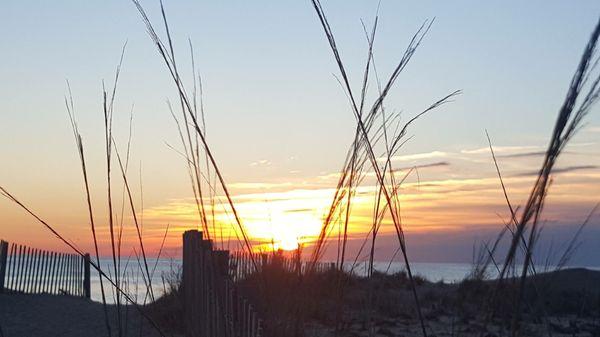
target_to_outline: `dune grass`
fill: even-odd
[[[295,272],[274,266],[259,267],[256,253],[215,156],[208,144],[201,78],[196,72],[191,41],[193,86],[190,92],[182,79],[164,5],[160,5],[164,39],[158,32],[139,1],[132,0],[177,91],[179,118],[169,101],[168,107],[175,121],[183,150],[179,152],[185,160],[200,225],[205,237],[223,245],[222,224],[218,233],[215,212],[219,192],[223,194],[227,204],[222,205],[232,216],[231,227],[254,268],[254,272],[236,283],[252,299],[268,322],[266,332],[268,336],[301,336],[306,323],[316,320],[334,327],[334,335],[341,335],[349,329],[348,323],[357,318],[372,337],[375,333],[376,319],[386,312],[416,320],[421,335],[431,335],[428,319],[434,307],[440,303],[458,308],[483,294],[488,298],[485,325],[492,324],[497,315],[510,320],[510,335],[522,334],[522,321],[526,307],[531,312],[531,300],[542,293],[534,277],[537,273],[533,260],[540,235],[544,204],[551,185],[554,166],[566,146],[580,128],[585,118],[600,96],[600,77],[597,73],[597,43],[600,36],[600,21],[596,26],[585,49],[557,118],[542,165],[525,205],[516,208],[511,201],[489,136],[490,150],[510,216],[494,242],[484,244],[473,277],[452,290],[452,296],[440,292],[426,293],[422,290],[432,284],[413,274],[404,228],[400,198],[402,185],[413,170],[409,170],[400,177],[391,160],[409,139],[408,130],[415,121],[452,100],[462,92],[452,91],[403,122],[399,115],[386,111],[386,99],[430,30],[434,20],[427,20],[418,28],[390,74],[382,82],[375,66],[375,42],[379,18],[376,14],[371,30],[363,23],[367,45],[366,58],[358,91],[354,89],[328,19],[319,0],[311,2],[333,55],[339,74],[338,80],[346,95],[356,123],[351,144],[346,153],[334,194],[308,261],[307,272]],[[88,214],[96,258],[92,265],[99,273],[107,334],[113,336],[106,304],[106,286],[111,287],[115,295],[118,322],[116,335],[121,336],[127,321],[121,321],[123,304],[132,304],[162,336],[161,324],[178,327],[175,316],[182,310],[175,303],[180,295],[177,281],[172,281],[162,298],[155,297],[152,285],[156,264],[151,268],[144,243],[142,210],[136,204],[128,175],[131,129],[124,158],[119,151],[113,133],[114,105],[125,46],[116,70],[112,88],[102,90],[106,168],[106,203],[112,263],[112,270],[102,270],[100,264],[98,223],[92,200],[83,139],[78,128],[70,85],[65,100],[81,165]],[[359,188],[370,176],[375,178],[371,226],[354,258],[348,250],[349,230],[355,197]],[[143,303],[152,302],[148,310],[126,291],[131,285],[121,268],[124,208],[131,217],[137,236],[134,252],[145,290]],[[406,272],[393,275],[380,274],[374,268],[377,237],[387,220],[393,226]],[[2,194],[31,215],[55,236],[82,257],[82,251],[0,185]],[[114,204],[113,177],[114,164],[118,167],[119,180],[124,186],[120,221]],[[367,250],[367,277],[357,277],[343,269],[351,260],[355,265]],[[336,246],[336,270],[323,271],[317,268],[329,246]],[[598,205],[579,228],[559,261],[559,267],[565,266],[576,247],[576,240]],[[485,275],[492,264],[500,274],[496,282],[486,282]],[[498,248],[508,232],[509,247],[505,255],[499,257]],[[299,266],[303,258],[300,246],[293,257]],[[390,300],[387,291],[391,288],[400,291]],[[550,314],[542,307],[536,315],[543,318]],[[160,256],[169,228],[167,224],[159,252]],[[407,296],[411,298],[413,309],[406,310]],[[374,83],[378,91],[371,94],[367,88]],[[521,258],[523,265],[517,271],[517,263]]]

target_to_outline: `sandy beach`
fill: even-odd
[[[195,1],[191,0],[1,1],[0,40],[4,46],[0,59],[0,337],[600,337],[600,0],[566,1]]]
[[[578,268],[540,274],[532,279],[542,292],[542,302],[530,301],[533,305],[526,315],[522,328],[527,336],[546,336],[549,330],[553,336],[597,336],[600,328],[597,304],[600,294],[600,271]],[[1,337],[60,336],[108,336],[102,304],[80,297],[41,294],[33,295],[12,293],[0,295],[0,325],[2,329]],[[379,274],[375,279],[373,317],[371,333],[364,319],[365,280],[360,278],[350,280],[346,302],[342,336],[421,336],[420,325],[414,314],[406,279],[401,274],[384,276]],[[424,280],[418,287],[429,332],[437,336],[478,336],[485,332],[490,336],[508,335],[507,322],[500,318],[490,321],[486,329],[481,312],[481,288],[491,282],[454,284],[434,283]],[[334,313],[332,299],[323,296],[311,317],[305,321],[304,334],[310,337],[327,337],[335,335],[333,327],[335,318],[330,316]],[[133,306],[121,307],[123,336],[161,336]],[[180,320],[183,316],[173,297],[162,297],[154,304],[144,308],[164,329],[173,328],[173,319]],[[117,308],[113,305],[107,305],[113,336],[116,336],[117,318]],[[531,312],[541,302],[545,308],[542,314]],[[277,306],[277,302],[269,301],[271,309]],[[165,331],[165,336],[172,336],[172,331]]]
[[[2,330],[1,337],[23,337],[46,336],[78,337],[83,336],[93,337],[108,336],[104,318],[103,305],[83,298],[67,296],[41,294],[37,295],[19,294],[1,294],[0,299],[0,326]],[[146,320],[142,318],[134,307],[122,307],[122,315],[124,323],[125,336],[140,336],[140,327],[144,336],[159,336]],[[113,335],[116,335],[117,319],[116,307],[109,305],[108,309]]]

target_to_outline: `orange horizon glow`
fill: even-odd
[[[408,233],[456,233],[483,228],[499,229],[508,218],[506,204],[493,168],[489,168],[483,177],[477,177],[473,174],[456,175],[452,169],[442,166],[438,168],[422,169],[418,180],[414,178],[404,184],[400,192],[403,230]],[[234,204],[255,251],[292,250],[311,247],[319,235],[334,192],[331,186],[335,184],[338,174],[326,174],[301,185],[288,183],[232,183]],[[600,185],[600,172],[592,167],[558,173],[550,190],[544,217],[550,221],[581,221],[595,202]],[[199,228],[199,219],[194,199],[173,199],[166,203],[152,206],[139,212],[138,217],[142,220],[144,244],[149,255],[158,254],[167,223],[170,227],[165,243],[165,250],[177,251],[181,245],[181,234],[186,230]],[[348,229],[349,240],[364,238],[371,228],[375,186],[371,177],[365,184],[357,189],[353,202]],[[238,239],[241,235],[224,198],[220,196],[214,210],[214,218],[209,217],[210,238],[221,246],[240,250]],[[516,205],[523,203],[527,198],[534,176],[518,173],[531,170],[528,163],[506,161],[505,183],[512,202]],[[59,226],[61,232],[83,249],[91,252],[93,248],[89,226],[84,212],[73,218],[80,222],[75,225]],[[7,240],[59,251],[68,251],[63,245],[46,232],[24,240],[25,233],[17,228],[11,227]],[[123,255],[132,255],[132,247],[138,246],[137,235],[131,217],[126,215],[124,219],[123,244]],[[110,243],[106,219],[97,219],[97,229],[101,255],[110,255]],[[460,153],[461,160],[468,156],[468,165],[490,166],[485,153]],[[395,235],[395,230],[390,220],[385,219],[379,233],[380,237]],[[332,241],[336,241],[341,227],[339,219],[332,223],[329,235]],[[449,155],[436,151],[431,157],[448,159]],[[46,231],[30,220],[29,228],[36,228],[37,232]],[[417,158],[428,158],[424,153]],[[62,220],[54,221],[49,222],[60,224]],[[208,208],[207,213],[212,214],[212,209]]]

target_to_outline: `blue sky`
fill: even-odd
[[[421,122],[413,132],[418,136],[410,146],[412,151],[428,151],[451,143],[459,148],[484,142],[483,129],[488,128],[498,143],[540,142],[547,135],[577,60],[600,11],[600,5],[595,2],[544,2],[516,3],[463,2],[451,5],[432,2],[411,3],[383,1],[381,5],[381,24],[376,46],[378,67],[383,75],[395,64],[413,33],[425,19],[436,17],[436,22],[422,47],[398,83],[389,103],[390,107],[412,113],[451,90],[462,89],[465,93],[455,103]],[[196,47],[197,62],[204,77],[209,125],[220,130],[226,126],[238,139],[253,139],[253,147],[245,141],[242,161],[260,159],[281,160],[291,155],[311,160],[315,150],[323,151],[313,158],[334,158],[318,169],[326,169],[339,161],[334,154],[350,140],[353,120],[340,89],[333,77],[335,66],[309,1],[255,2],[200,2],[166,1],[167,10],[183,61],[187,60],[187,37],[191,38]],[[5,47],[0,66],[3,81],[0,88],[6,98],[2,104],[8,130],[34,119],[50,123],[54,127],[68,127],[61,118],[65,78],[70,79],[78,103],[83,126],[94,124],[100,115],[93,110],[98,108],[100,80],[111,78],[122,43],[128,41],[120,99],[124,112],[135,103],[137,132],[162,133],[167,141],[174,134],[160,130],[171,117],[164,113],[164,101],[174,93],[133,6],[129,1],[79,1],[41,2],[5,1],[2,5],[1,41]],[[365,54],[365,41],[359,19],[371,23],[377,3],[333,1],[324,3],[348,66],[358,79]],[[229,135],[215,135],[215,144],[231,143]],[[152,14],[157,18],[157,1],[145,1]],[[304,144],[318,145],[325,141],[333,145],[319,149]],[[47,123],[29,123],[31,128],[48,127]]]
[[[63,100],[68,79],[73,90],[78,115],[92,163],[102,163],[101,79],[111,80],[123,42],[128,41],[117,104],[115,129],[120,141],[126,138],[129,109],[134,106],[134,158],[137,170],[142,166],[147,207],[160,207],[174,199],[190,197],[183,162],[164,142],[178,146],[177,132],[164,102],[176,94],[131,1],[27,1],[5,0],[0,5],[0,93],[0,132],[6,140],[0,143],[0,156],[6,160],[0,169],[0,181],[60,221],[75,222],[77,217],[67,218],[54,212],[56,206],[46,202],[59,197],[67,204],[82,200],[79,168]],[[492,2],[485,1],[431,2],[382,1],[375,56],[379,73],[384,77],[400,58],[411,36],[426,19],[437,18],[430,32],[394,89],[386,106],[411,116],[451,91],[463,89],[463,96],[420,120],[410,132],[414,137],[402,154],[429,153],[433,151],[456,153],[486,146],[485,131],[486,127],[498,146],[544,146],[572,74],[600,12],[599,1],[569,1]],[[232,183],[248,182],[299,183],[338,170],[353,135],[354,121],[343,92],[332,75],[337,70],[310,1],[164,1],[182,68],[189,65],[188,37],[194,42],[196,62],[204,80],[209,141],[227,178]],[[366,54],[366,43],[360,20],[372,25],[377,1],[323,1],[352,79],[358,84]],[[493,168],[463,166],[450,174],[485,175],[493,174]],[[579,143],[597,142],[598,132],[584,131],[574,140]],[[159,19],[158,1],[142,1],[153,19]],[[596,108],[588,120],[591,129],[600,127],[600,117]],[[5,202],[0,209],[23,222]],[[92,170],[101,184],[101,164]]]

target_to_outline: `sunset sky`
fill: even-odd
[[[378,73],[386,75],[394,68],[412,35],[426,19],[436,18],[434,25],[386,101],[387,110],[400,111],[405,121],[451,91],[461,89],[463,94],[417,121],[409,130],[410,140],[393,159],[396,170],[415,168],[400,192],[408,246],[417,261],[469,261],[474,243],[498,232],[508,213],[484,132],[489,131],[513,204],[524,203],[539,167],[559,109],[580,56],[600,13],[598,1],[542,1],[503,3],[464,1],[461,7],[449,2],[417,2],[382,1],[375,53]],[[168,255],[177,256],[183,230],[197,227],[198,220],[184,160],[170,147],[181,148],[178,133],[165,101],[176,99],[176,92],[133,4],[126,0],[35,2],[9,0],[0,2],[0,122],[0,183],[81,248],[91,252],[92,244],[79,161],[65,106],[66,80],[70,81],[90,171],[94,205],[103,239],[103,252],[107,252],[106,192],[101,81],[111,82],[123,43],[127,43],[115,109],[114,131],[117,143],[124,148],[128,134],[129,112],[133,109],[133,136],[130,175],[150,252],[157,252],[167,223],[171,226],[167,241]],[[194,44],[196,64],[203,78],[208,140],[250,236],[258,241],[275,241],[279,248],[293,248],[298,240],[308,246],[319,231],[348,148],[354,136],[355,122],[346,98],[334,75],[338,71],[310,1],[274,1],[270,2],[164,1],[180,61],[189,76],[189,37]],[[595,107],[559,161],[544,216],[548,242],[570,236],[600,199],[600,109]],[[378,2],[322,1],[353,82],[359,84],[367,52],[361,19],[371,26]],[[0,199],[0,238],[41,248],[66,250],[62,243],[20,209],[4,198]],[[359,191],[350,226],[353,250],[368,231],[374,180],[368,176]],[[596,214],[583,237],[581,264],[600,259],[600,219]],[[397,247],[391,226],[383,227],[379,258],[388,259]],[[159,20],[158,1],[142,1],[152,19]],[[115,173],[114,195],[120,213],[122,186]],[[135,229],[127,217],[126,242],[135,243]],[[215,216],[225,225],[232,221],[219,206]],[[231,234],[223,224],[225,237]]]

